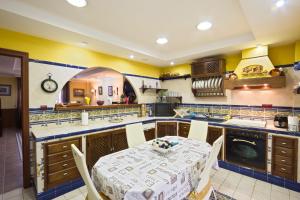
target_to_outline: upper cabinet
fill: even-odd
[[[202,58],[204,59],[196,60],[198,61],[192,63],[192,78],[198,78],[212,76],[219,76],[224,74],[225,72],[225,60],[220,58]]]

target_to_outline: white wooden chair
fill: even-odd
[[[201,178],[199,182],[197,187],[196,187],[195,191],[191,192],[188,198],[190,200],[208,200],[210,196],[213,192],[214,196],[215,194],[214,190],[211,184],[210,177],[210,172],[214,163],[217,161],[217,157],[221,148],[224,138],[224,136],[220,136],[213,144],[211,152],[205,165],[205,167],[202,173],[201,174]]]
[[[72,149],[73,157],[74,157],[77,168],[87,187],[87,191],[88,191],[87,195],[86,200],[107,200],[109,199],[102,194],[99,194],[94,185],[90,177],[84,156],[77,147],[73,144],[71,145]]]
[[[146,141],[145,137],[142,123],[138,123],[134,124],[126,125],[126,135],[129,148],[131,148],[141,144],[145,142],[147,142]]]
[[[189,132],[188,138],[193,139],[195,139],[201,141],[206,142],[207,135],[208,129],[208,122],[192,120]]]

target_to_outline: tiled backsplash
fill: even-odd
[[[300,115],[300,108],[284,107],[278,107],[274,106],[271,108],[265,108],[261,106],[254,106],[248,105],[250,106],[240,105],[224,105],[204,104],[181,104],[177,107],[182,108],[189,108],[190,112],[193,112],[198,114],[205,113],[209,113],[217,115],[230,115],[234,117],[246,118],[257,119],[261,118],[268,119],[273,119],[276,114],[295,115]]]
[[[178,108],[182,108],[189,109],[189,111],[198,114],[207,114],[209,113],[215,115],[230,115],[233,117],[245,118],[256,119],[264,119],[269,120],[267,119],[273,120],[274,116],[277,114],[293,115],[297,115],[300,116],[300,109],[299,107],[295,108],[290,107],[274,106],[271,108],[264,108],[261,106],[254,106],[248,105],[250,106],[240,105],[232,105],[210,104],[180,104],[179,103]],[[148,104],[147,107],[148,114],[152,106],[152,104]]]
[[[76,108],[73,109],[75,110],[62,111],[58,111],[53,109],[49,109],[45,111],[44,111],[37,109],[32,109],[30,112],[30,124],[33,125],[37,124],[54,123],[58,123],[67,121],[71,122],[73,121],[80,120],[81,116],[82,110],[76,110]],[[115,116],[120,116],[129,115],[140,114],[141,112],[141,105],[136,104],[138,105],[127,105],[123,107],[113,108],[96,108],[92,110],[87,110],[85,111],[89,113],[89,119],[92,120],[98,118],[105,118]]]

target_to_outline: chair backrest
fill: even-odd
[[[85,183],[87,187],[88,194],[88,200],[102,200],[102,199],[96,189],[90,177],[84,156],[77,147],[73,144],[71,146],[74,159],[78,170]]]
[[[201,180],[200,180],[196,189],[197,192],[201,192],[202,190],[207,184],[209,180],[210,174],[211,169],[213,165],[217,162],[217,158],[223,143],[224,137],[222,134],[213,144],[212,149],[206,162],[205,167],[202,173],[201,174]]]
[[[208,129],[208,122],[192,120],[189,132],[188,138],[193,139],[199,140],[205,142],[206,142],[207,135]]]
[[[134,124],[126,125],[126,134],[128,145],[131,148],[141,144],[145,142],[147,142],[146,141],[145,137],[142,123],[138,123]]]

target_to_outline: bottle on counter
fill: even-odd
[[[89,116],[88,112],[85,112],[85,109],[81,114],[81,122],[82,126],[88,126],[89,122]]]

